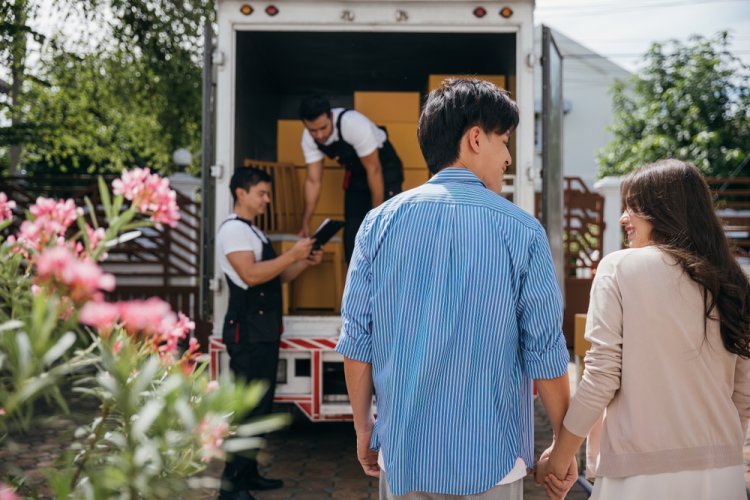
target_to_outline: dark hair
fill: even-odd
[[[508,93],[491,83],[477,79],[446,79],[441,87],[434,90],[429,94],[420,116],[418,128],[418,138],[421,150],[430,171],[434,174],[458,160],[461,137],[473,126],[478,126],[486,133],[494,132],[503,134],[516,128],[519,120],[519,113],[516,103],[511,100]]]
[[[300,105],[299,111],[300,119],[308,121],[312,121],[324,114],[331,116],[331,106],[329,101],[325,98],[319,95],[313,95],[304,99]]]
[[[675,159],[668,159],[645,165],[628,175],[622,185],[622,196],[625,207],[652,224],[651,240],[675,259],[691,279],[703,287],[705,314],[705,320],[716,318],[714,311],[718,312],[721,336],[724,347],[730,352],[746,358],[750,356],[750,283],[731,252],[724,230],[715,212],[710,191],[700,171],[692,165]]]
[[[272,178],[270,174],[262,170],[255,167],[238,167],[231,177],[229,189],[233,198],[233,203],[237,201],[236,189],[241,188],[248,191],[254,186],[261,182],[272,183]]]

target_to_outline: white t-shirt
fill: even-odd
[[[254,251],[256,263],[262,260],[263,244],[268,241],[264,233],[257,227],[253,226],[254,231],[244,222],[237,219],[237,214],[230,214],[226,221],[222,224],[217,233],[216,240],[216,253],[221,270],[232,280],[232,282],[243,289],[247,289],[248,285],[243,281],[234,269],[227,258],[227,254],[240,251]]]
[[[372,121],[362,114],[354,110],[349,110],[342,118],[340,127],[344,130],[343,139],[354,148],[360,158],[369,155],[382,146],[387,138],[386,133],[375,125]],[[303,130],[301,144],[306,164],[312,163],[323,160],[324,154],[317,146],[314,139],[307,129]],[[329,145],[339,139],[339,132],[336,125],[339,116],[345,108],[332,108],[332,114],[333,132],[324,145]]]

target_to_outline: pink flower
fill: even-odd
[[[100,228],[94,229],[87,224],[86,229],[89,241],[89,248],[92,250],[96,249],[99,245],[105,238],[106,232],[104,228]],[[106,255],[101,258],[106,258]]]
[[[219,385],[218,381],[214,380],[212,380],[207,384],[206,389],[206,393],[209,393],[218,390],[219,386]]]
[[[121,349],[122,347],[122,341],[120,340],[116,340],[113,346],[113,354],[117,355]]]
[[[204,463],[209,463],[213,458],[224,459],[224,451],[220,448],[229,432],[229,424],[216,414],[209,414],[202,419],[197,428],[198,437],[201,444],[200,454]]]
[[[119,315],[127,332],[132,335],[140,333],[159,335],[162,323],[165,319],[175,321],[175,316],[169,304],[158,298],[153,297],[146,300],[136,300],[118,303],[119,311]]]
[[[179,219],[179,208],[176,202],[176,193],[169,188],[169,181],[156,174],[151,174],[149,168],[136,168],[130,171],[124,171],[120,178],[113,181],[113,192],[118,195],[123,195],[126,199],[130,200],[140,213],[151,214],[152,220],[158,224],[164,223],[174,227]]]
[[[13,488],[10,486],[0,482],[0,500],[19,500],[20,498],[15,492]]]
[[[76,303],[84,303],[98,296],[100,290],[110,291],[114,289],[115,283],[114,276],[103,272],[97,264],[88,260],[84,261],[78,259],[71,249],[65,246],[57,246],[44,251],[36,258],[36,272],[38,279],[42,282],[48,282],[53,285],[64,285],[70,298]]]
[[[9,201],[6,194],[4,192],[0,192],[0,223],[13,217],[12,209],[16,207],[16,202],[11,200]]]
[[[180,367],[185,375],[190,375],[194,370],[201,353],[200,352],[200,346],[196,338],[190,338],[188,350],[184,354],[180,361]]]
[[[159,351],[174,354],[177,352],[178,342],[189,334],[195,327],[195,323],[182,313],[179,313],[175,322],[173,317],[167,317],[162,321],[156,342],[160,344]]]
[[[0,407],[0,416],[5,416],[6,414],[6,410],[4,408]]]
[[[28,250],[39,252],[50,242],[56,242],[60,246],[64,240],[65,233],[70,226],[83,212],[72,200],[60,201],[47,198],[39,197],[29,210],[34,219],[25,221],[21,225],[17,238],[12,242]]]
[[[82,323],[95,327],[101,334],[108,334],[114,326],[118,317],[119,311],[118,305],[105,302],[92,302],[85,303],[79,314],[79,319]]]

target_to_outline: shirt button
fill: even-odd
[[[264,313],[263,309],[262,311],[261,309],[258,314],[261,315],[265,314]]]

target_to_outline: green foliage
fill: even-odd
[[[213,16],[214,3],[196,0],[167,1],[143,0],[53,0],[62,16],[88,23],[80,40],[72,42],[58,33],[47,40],[26,29],[18,19],[34,19],[42,0],[17,0],[0,8],[0,41],[13,41],[13,51],[0,49],[0,60],[18,65],[25,82],[14,102],[0,94],[0,117],[14,117],[10,126],[0,127],[0,170],[8,170],[8,145],[24,145],[23,166],[27,171],[95,173],[118,172],[126,165],[138,164],[166,174],[174,168],[171,157],[173,150],[184,146],[197,157],[200,149],[201,115],[202,31],[204,22]],[[29,39],[39,44],[40,61],[33,77],[25,66]],[[190,173],[196,173],[198,165],[193,165]]]
[[[622,175],[643,164],[670,157],[692,162],[708,176],[723,176],[736,175],[747,163],[750,153],[747,147],[750,142],[750,70],[728,51],[728,34],[722,33],[710,39],[694,35],[686,45],[675,41],[664,44],[654,43],[647,53],[645,69],[625,83],[617,83],[613,88],[615,120],[612,130],[614,138],[599,154],[600,176]]]

